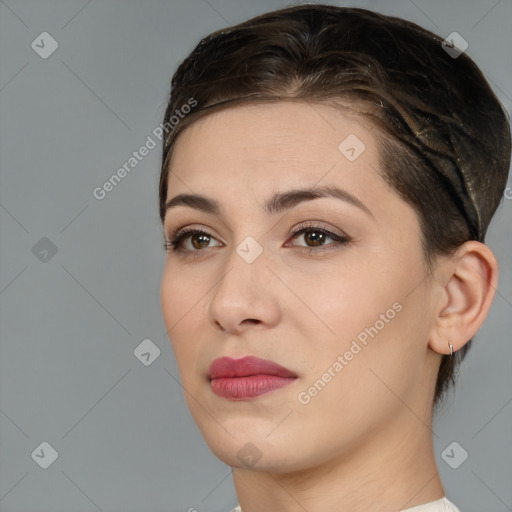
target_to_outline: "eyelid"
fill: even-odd
[[[212,237],[219,241],[221,241],[218,236],[213,234],[211,229],[200,224],[189,224],[176,229],[171,231],[171,236],[168,238],[175,238],[188,233],[193,233],[200,232]]]
[[[292,228],[291,233],[292,236],[295,236],[302,231],[306,229],[316,229],[330,233],[335,236],[341,238],[349,240],[350,238],[346,233],[338,228],[328,227],[322,225],[324,221],[306,221],[300,223]]]

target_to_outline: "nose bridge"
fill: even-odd
[[[266,267],[268,263],[264,253],[263,247],[254,237],[247,237],[234,247],[226,258],[225,270],[223,276],[214,288],[209,307],[209,316],[214,323],[219,324],[227,331],[237,331],[245,320],[260,323],[271,324],[275,322],[278,316],[278,307],[268,282],[269,278],[269,271]]]
[[[230,294],[240,295],[238,294],[249,295],[258,293],[257,287],[261,285],[265,280],[265,276],[268,272],[265,259],[263,255],[263,246],[252,237],[248,236],[231,250],[226,262],[226,271],[217,288],[215,295],[227,294],[228,299]]]

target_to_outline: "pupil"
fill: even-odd
[[[312,231],[311,231],[307,233],[306,234],[306,243],[308,243],[308,241],[312,241],[311,245],[316,246],[321,246],[325,236],[324,233]]]

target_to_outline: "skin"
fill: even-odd
[[[439,257],[431,273],[424,262],[417,214],[379,175],[378,149],[372,129],[361,120],[324,104],[285,101],[269,105],[247,105],[214,113],[188,126],[177,140],[170,169],[167,200],[184,193],[204,195],[219,202],[222,211],[214,215],[182,204],[168,210],[163,226],[167,238],[184,225],[204,229],[211,238],[186,237],[178,253],[168,249],[161,285],[162,309],[191,414],[214,455],[232,467],[237,496],[244,512],[283,511],[398,511],[441,498],[445,495],[437,472],[432,443],[432,400],[441,354],[449,353],[448,339],[456,352],[479,329],[491,304],[497,281],[497,264],[489,248],[477,242],[466,242],[454,255]],[[231,401],[212,393],[207,375],[211,362],[222,355],[237,358],[249,355],[271,359],[299,376],[289,386],[249,400]],[[397,302],[402,308],[307,404],[299,403],[298,394],[308,390],[366,328],[372,326]],[[356,197],[369,211],[341,199],[327,197],[304,201],[278,213],[267,213],[262,206],[273,194],[299,188],[309,189],[334,184]],[[326,237],[320,246],[314,246],[314,230],[295,236],[291,232],[304,221],[349,238],[347,245]],[[352,162],[337,147],[351,133],[365,144],[365,150]],[[264,251],[249,264],[235,250],[248,235],[254,238]],[[257,461],[249,464],[236,454],[242,449]]]

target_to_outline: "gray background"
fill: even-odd
[[[212,31],[288,3],[277,0],[106,1],[0,0],[0,221],[1,225],[0,298],[0,511],[185,511],[189,510],[227,512],[236,502],[229,469],[210,453],[188,413],[160,311],[159,282],[164,259],[157,208],[157,187],[161,146],[154,149],[101,201],[92,195],[144,142],[163,117],[171,74],[200,38]],[[455,396],[450,396],[435,422],[435,450],[447,494],[465,512],[503,512],[512,509],[512,392],[510,331],[512,326],[512,244],[510,238],[512,191],[511,187],[490,228],[488,242],[501,263],[500,284],[493,308],[463,367]],[[336,3],[369,8],[410,19],[444,36],[456,30],[469,42],[468,52],[481,67],[508,111],[512,108],[511,36],[512,1],[397,0],[384,2],[361,1]],[[455,440],[470,454],[458,470],[447,466],[440,453]],[[48,31],[60,46],[44,60],[30,46],[43,31]],[[148,367],[135,357],[134,350],[145,339],[151,339],[162,353]],[[56,461],[45,470],[35,463],[50,455],[38,446],[45,440],[59,453]]]

